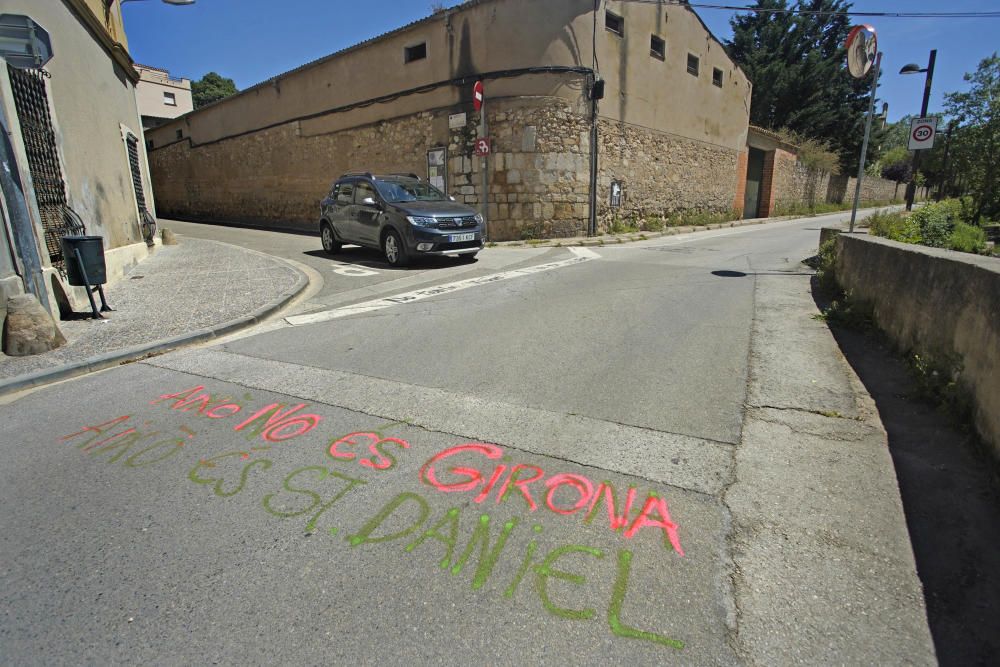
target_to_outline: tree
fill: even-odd
[[[733,36],[726,46],[730,55],[744,70],[753,84],[750,118],[752,124],[774,130],[784,128],[827,144],[839,155],[842,169],[851,174],[856,168],[862,141],[871,85],[870,75],[864,79],[854,79],[847,70],[845,42],[851,27],[849,19],[845,14],[817,14],[808,12],[846,12],[852,5],[845,0],[796,0],[790,6],[788,0],[757,0],[755,8],[793,10],[789,12],[755,12],[735,16],[731,21]],[[878,129],[874,128],[869,154],[873,156],[881,142]]]
[[[973,220],[977,222],[987,219],[1000,219],[1000,137],[1000,57],[996,53],[981,61],[975,73],[967,73],[963,79],[972,85],[967,92],[954,92],[945,95],[945,111],[960,128],[954,134],[952,148],[954,159],[953,165],[966,184],[973,203],[972,210]]]
[[[222,76],[213,71],[203,76],[199,81],[192,82],[191,86],[194,108],[197,109],[235,94],[239,92],[233,80]]]

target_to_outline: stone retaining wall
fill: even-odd
[[[1000,259],[908,244],[857,234],[840,234],[837,238],[836,278],[853,299],[873,305],[875,322],[901,350],[918,354],[941,365],[955,368],[958,384],[972,397],[976,429],[1000,461]]]

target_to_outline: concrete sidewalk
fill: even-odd
[[[103,320],[85,319],[58,322],[68,344],[47,353],[23,357],[0,356],[0,395],[112,366],[150,354],[213,338],[259,322],[287,304],[309,284],[305,274],[287,262],[255,251],[223,243],[189,238],[178,245],[158,246],[154,255],[131,269],[122,280],[105,289],[109,304],[115,310]]]

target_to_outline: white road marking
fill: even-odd
[[[474,287],[553,270],[599,258],[599,254],[587,248],[569,247],[570,252],[575,256],[569,259],[497,273],[435,286],[374,300],[315,313],[287,317],[284,321],[293,326],[313,324],[358,314],[370,312]]]

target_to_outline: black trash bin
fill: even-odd
[[[73,286],[85,286],[89,280],[90,287],[107,283],[103,240],[102,236],[63,236],[61,243],[68,283]],[[80,258],[82,260],[87,280],[85,280],[76,256],[75,250],[79,250]]]

